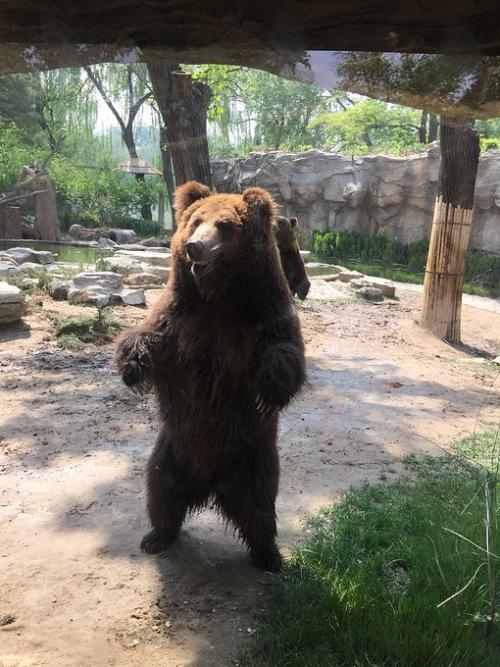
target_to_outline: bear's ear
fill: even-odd
[[[268,192],[260,188],[249,188],[243,192],[242,197],[247,209],[249,222],[255,222],[259,221],[268,226],[276,212],[276,206]]]
[[[211,190],[205,185],[194,181],[189,181],[178,187],[175,192],[175,198],[174,205],[177,215],[181,215],[191,204],[200,199],[208,197],[212,194]]]
[[[293,229],[297,227],[298,221],[296,217],[292,217],[288,219],[290,220],[289,221],[292,229]]]

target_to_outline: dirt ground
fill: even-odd
[[[142,554],[137,545],[148,524],[144,509],[144,467],[157,430],[154,399],[137,397],[122,386],[111,362],[111,348],[90,346],[82,353],[64,352],[57,347],[47,309],[74,313],[79,307],[45,301],[44,306],[32,309],[21,325],[0,330],[0,666],[118,666],[219,667],[232,664],[232,658],[252,633],[252,615],[260,606],[271,576],[251,568],[244,549],[209,510],[187,522],[178,541],[161,559]],[[498,423],[500,412],[498,366],[477,363],[478,354],[500,354],[500,314],[464,306],[463,346],[456,349],[422,331],[416,324],[420,295],[400,289],[399,300],[372,305],[347,298],[332,302],[311,298],[299,306],[307,346],[309,385],[303,396],[281,417],[280,443],[282,474],[278,504],[279,542],[285,552],[304,536],[302,517],[336,498],[349,486],[368,480],[395,479],[405,452],[434,452],[454,438]],[[143,317],[143,310],[130,308],[114,311],[130,324]]]

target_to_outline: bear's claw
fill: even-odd
[[[278,414],[281,410],[281,406],[275,405],[267,405],[259,394],[255,400],[256,406],[257,411],[263,416],[273,416]]]

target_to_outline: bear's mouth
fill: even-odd
[[[197,277],[201,277],[207,270],[209,266],[209,262],[207,261],[200,261],[194,262],[193,260],[191,267],[191,272],[193,276]]]

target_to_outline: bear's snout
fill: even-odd
[[[200,241],[191,241],[186,244],[186,249],[189,260],[195,263],[200,263],[208,261],[208,256],[207,250],[204,244]]]

